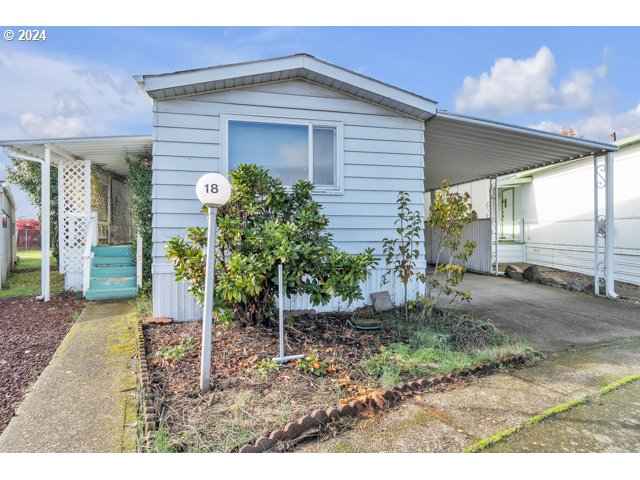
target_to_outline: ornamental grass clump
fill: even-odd
[[[245,325],[267,324],[275,319],[275,299],[278,289],[278,263],[282,262],[286,296],[308,294],[312,305],[325,305],[334,297],[339,297],[349,303],[364,298],[360,284],[366,280],[370,268],[376,264],[372,248],[358,254],[349,254],[333,246],[331,234],[327,232],[328,218],[321,212],[322,206],[312,199],[313,185],[307,181],[301,180],[287,190],[278,178],[271,177],[266,169],[256,165],[240,165],[236,171],[230,173],[232,192],[229,202],[218,210],[217,222],[218,226],[215,259],[215,273],[216,277],[214,314],[219,322],[237,321]],[[173,263],[177,280],[186,280],[190,291],[202,305],[204,296],[206,228],[192,226],[185,237],[174,237],[168,242],[166,255]]]

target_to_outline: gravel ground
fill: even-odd
[[[33,383],[48,364],[60,343],[83,308],[86,302],[75,299],[73,292],[53,296],[47,304],[36,302],[32,296],[0,299],[0,433],[5,429],[19,403],[23,398],[29,386]]]

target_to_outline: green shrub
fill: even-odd
[[[314,186],[308,181],[299,181],[288,191],[277,178],[272,178],[264,168],[254,165],[241,165],[230,176],[233,187],[230,201],[218,211],[218,226],[216,248],[216,276],[214,313],[218,321],[225,322],[234,318],[242,324],[256,324],[267,323],[274,319],[275,296],[277,292],[278,263],[283,262],[284,279],[287,295],[308,294],[313,305],[325,305],[333,297],[340,297],[348,303],[364,298],[360,285],[367,278],[369,268],[376,264],[371,248],[362,253],[351,255],[333,246],[331,235],[327,231],[328,219],[321,211],[321,206],[310,196]],[[206,228],[190,227],[186,238],[174,237],[167,244],[167,256],[173,263],[177,280],[187,280],[190,291],[202,305],[204,295]]]

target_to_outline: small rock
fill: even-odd
[[[539,269],[537,265],[530,265],[532,266],[527,267],[522,273],[524,279],[530,282],[534,283],[538,283],[540,278],[540,274]]]
[[[517,267],[511,265],[507,265],[505,268],[505,276],[512,279],[517,279],[522,273],[522,271]]]
[[[568,285],[563,280],[552,277],[548,277],[540,276],[539,281],[542,284],[548,286],[559,288],[564,288]]]
[[[570,291],[579,292],[583,292],[585,291],[585,287],[584,283],[580,280],[579,279],[575,279],[571,282],[570,282],[566,288]]]

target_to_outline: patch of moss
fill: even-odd
[[[334,453],[360,453],[360,451],[352,445],[348,443],[341,441],[339,441],[334,445],[333,450]]]
[[[413,425],[420,426],[426,426],[431,423],[432,419],[430,415],[423,411],[420,411],[415,414],[410,420],[410,421]]]
[[[121,452],[136,452],[136,430],[135,426],[138,419],[138,407],[136,402],[133,397],[127,397],[125,400],[124,431],[122,441],[122,445]]]
[[[528,426],[532,425],[552,416],[568,410],[592,400],[595,397],[606,394],[619,388],[627,384],[640,379],[640,373],[636,373],[611,383],[602,388],[592,395],[578,398],[562,404],[553,407],[540,414],[536,415],[513,427],[511,427],[479,441],[467,448],[464,452],[471,453],[477,453],[501,441]]]

